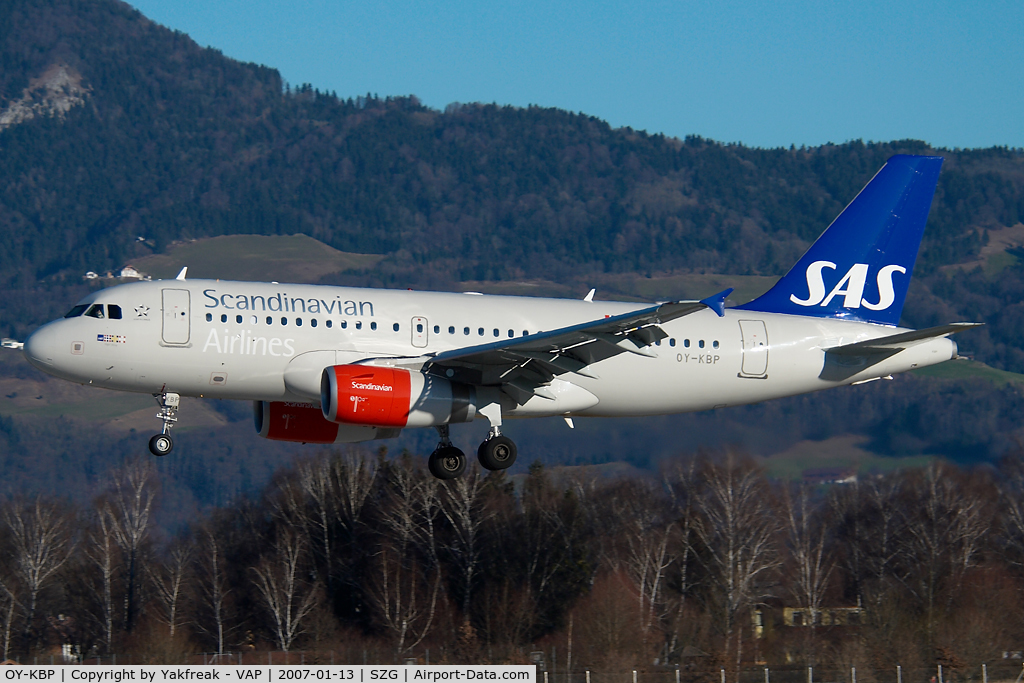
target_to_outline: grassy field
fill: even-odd
[[[1024,383],[1024,375],[996,369],[976,361],[961,359],[915,370],[911,372],[919,376],[953,380],[974,379],[981,379],[989,381],[998,386],[1003,386],[1009,383]]]
[[[822,468],[837,469],[853,471],[861,475],[876,472],[884,472],[899,469],[926,466],[935,456],[925,455],[902,457],[888,457],[864,450],[869,438],[863,435],[843,435],[820,441],[801,441],[785,450],[762,459],[761,463],[770,477],[783,480],[800,480],[804,471]]]
[[[156,254],[138,259],[132,263],[140,272],[162,279],[174,278],[183,266],[188,266],[188,277],[197,278],[289,282],[317,282],[324,276],[334,273],[372,267],[385,257],[380,255],[347,253],[339,251],[305,235],[279,236],[229,235],[173,245],[164,254]]]

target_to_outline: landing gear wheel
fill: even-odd
[[[484,441],[478,448],[478,458],[481,465],[488,470],[503,470],[513,466],[517,456],[517,447],[511,439],[502,435],[497,435]]]
[[[447,480],[457,478],[466,470],[467,460],[465,454],[459,449],[451,445],[438,447],[430,456],[428,462],[428,467],[431,473],[438,479]]]
[[[173,440],[169,434],[157,434],[152,437],[149,442],[149,448],[152,454],[156,456],[164,456],[171,452],[173,448]]]

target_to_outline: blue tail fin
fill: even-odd
[[[763,296],[736,308],[745,310],[853,320],[890,325],[898,324],[943,159],[939,157],[899,155],[892,157],[782,279]]]

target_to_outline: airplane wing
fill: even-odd
[[[657,357],[649,346],[669,336],[659,325],[707,308],[714,310],[720,316],[724,315],[724,301],[732,289],[700,301],[683,301],[664,303],[628,313],[517,338],[442,352],[427,357],[422,371],[446,377],[454,381],[487,386],[499,386],[520,405],[533,397],[555,398],[546,394],[544,387],[557,375],[573,373],[586,377],[595,378],[590,366],[604,359],[626,352],[648,357]]]

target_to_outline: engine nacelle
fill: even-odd
[[[254,401],[254,418],[256,430],[259,436],[272,440],[320,444],[353,443],[398,436],[401,430],[340,424],[325,420],[321,410],[312,404],[287,402]]]
[[[450,381],[446,379],[398,368],[358,365],[338,365],[323,369],[321,385],[321,403],[323,417],[330,422],[387,427],[421,427],[472,421],[476,414],[476,395],[472,386]]]

